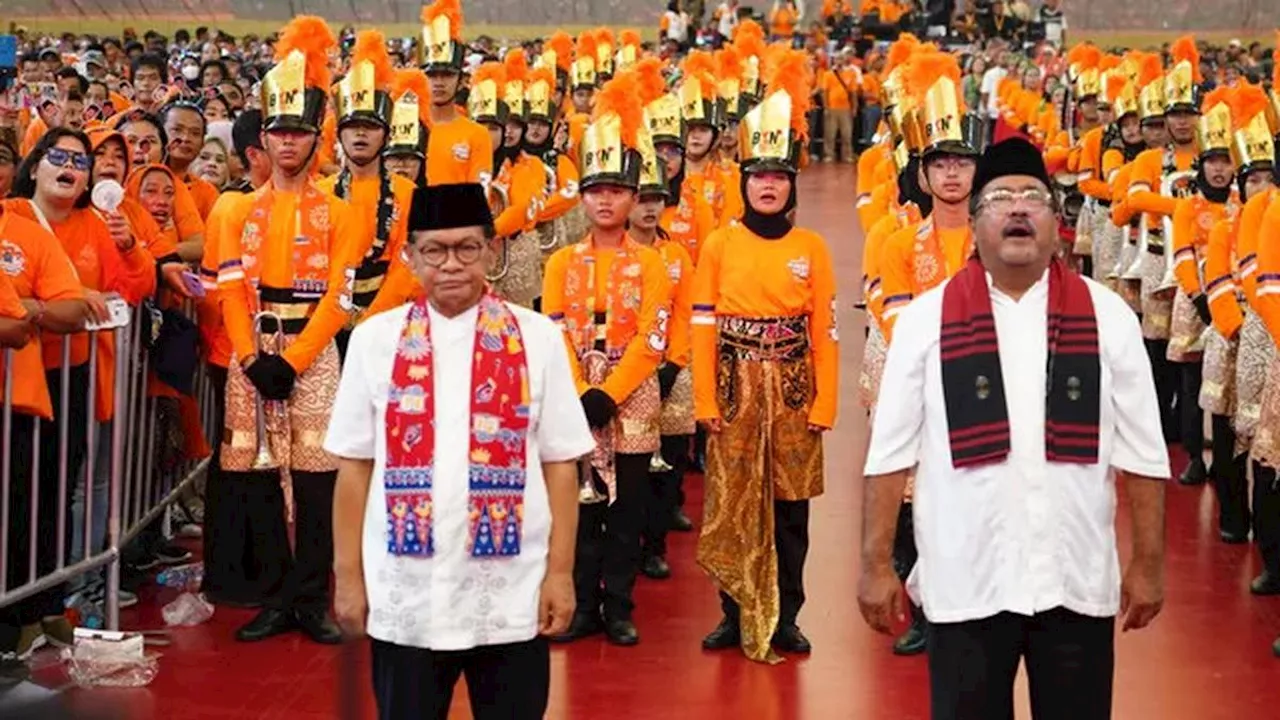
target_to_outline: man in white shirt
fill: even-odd
[[[371,636],[373,682],[380,718],[446,718],[458,676],[465,675],[475,718],[543,718],[547,704],[550,670],[547,637],[566,630],[575,607],[572,575],[578,504],[575,461],[595,446],[576,389],[561,331],[546,317],[500,301],[485,284],[486,254],[494,223],[480,184],[419,187],[411,204],[406,259],[427,291],[418,301],[367,319],[354,330],[325,447],[340,459],[334,510],[337,616],[348,636]]]
[[[718,44],[728,43],[732,40],[738,21],[739,4],[737,0],[728,0],[719,5],[716,11],[717,21],[716,29],[719,37]]]
[[[893,402],[878,403],[865,473],[863,561],[858,600],[865,619],[886,634],[899,609],[898,581],[889,558],[906,474],[915,467],[914,532],[920,555],[907,587],[930,621],[928,646],[934,720],[1012,720],[1012,689],[1020,660],[1026,658],[1034,720],[1098,720],[1110,717],[1114,655],[1114,617],[1123,613],[1125,630],[1143,628],[1160,612],[1163,594],[1163,493],[1169,469],[1153,381],[1136,318],[1117,295],[1069,270],[1056,254],[1058,239],[1053,196],[1041,154],[1025,140],[1013,139],[988,148],[979,164],[973,195],[976,257],[947,283],[919,297],[899,314],[882,384],[894,390]],[[1131,508],[1133,557],[1122,577],[1115,545],[1115,478],[1123,478]]]
[[[992,41],[995,45],[991,53],[992,60],[981,80],[980,90],[981,100],[986,112],[986,123],[985,130],[988,144],[992,140],[996,121],[1001,115],[1001,110],[998,95],[999,84],[1007,75],[1016,62],[1016,56],[1002,41]]]

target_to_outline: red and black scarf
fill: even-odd
[[[980,261],[974,257],[944,288],[941,330],[942,377],[953,467],[964,468],[1003,461],[1010,452],[1010,426],[1000,363],[999,348],[986,272]],[[1099,456],[1100,391],[1101,375],[1097,321],[1088,285],[1056,257],[1048,269],[1048,346],[1045,430],[1046,457],[1049,462],[1097,464]]]

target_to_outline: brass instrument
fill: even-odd
[[[548,197],[557,192],[558,178],[555,168],[549,165],[544,162],[543,166],[546,177],[545,190],[544,197]],[[538,247],[540,251],[547,252],[553,250],[559,243],[559,238],[553,227],[551,232],[544,233],[539,239]],[[539,211],[543,208],[539,207]]]
[[[254,470],[275,470],[279,465],[271,450],[267,426],[267,405],[261,393],[255,392],[256,422],[256,439],[257,449],[252,466]],[[264,353],[262,325],[264,320],[274,321],[276,329],[271,334],[274,341],[274,352],[278,353],[283,349],[284,339],[283,323],[278,314],[268,311],[260,311],[253,318],[255,348],[258,358]],[[273,409],[278,409],[279,403],[273,402]]]
[[[491,213],[496,220],[509,205],[509,196],[506,188],[486,177],[481,179],[489,202]],[[497,282],[503,279],[509,272],[509,256],[506,238],[497,238],[493,241],[500,244],[500,249],[497,254],[497,262],[494,268],[486,273],[486,279],[490,282]]]
[[[1172,216],[1167,215],[1162,217],[1162,226],[1164,235],[1165,259],[1166,268],[1164,276],[1153,292],[1165,292],[1177,288],[1177,281],[1174,271],[1175,263],[1173,230],[1174,226]],[[1160,192],[1162,196],[1171,197],[1179,197],[1173,193],[1175,188],[1180,182],[1193,180],[1197,174],[1193,171],[1189,170],[1167,174],[1162,180]]]
[[[1146,213],[1142,213],[1136,242],[1131,243],[1133,250],[1127,270],[1123,271],[1119,278],[1128,281],[1140,281],[1142,277],[1142,266],[1146,250],[1144,246],[1148,232]]]
[[[581,460],[579,471],[579,504],[594,504],[607,501],[609,497],[607,493],[601,493],[594,480],[594,474],[598,472],[605,484],[610,485],[616,471],[613,444],[613,427],[608,427],[598,430],[592,429],[596,445],[592,452]],[[602,351],[591,349],[582,355],[580,362],[584,378],[589,384],[597,385],[604,381],[609,369],[608,357]]]

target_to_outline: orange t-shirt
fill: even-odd
[[[709,205],[705,200],[703,194],[694,183],[685,183],[681,189],[681,198],[677,205],[664,208],[660,218],[660,225],[670,238],[684,247],[695,265],[697,264],[702,244],[716,228],[715,218]]]
[[[75,270],[60,243],[39,224],[14,212],[8,212],[0,205],[0,275],[14,298],[32,298],[45,302],[82,299],[83,291]],[[61,350],[61,335],[42,335],[14,352],[13,406],[16,411],[49,419],[53,416],[46,380],[42,348],[42,340]],[[25,317],[25,311],[19,303],[17,314],[5,313],[17,317]],[[3,354],[0,354],[0,377],[3,377]],[[14,309],[6,302],[6,309]]]
[[[494,220],[495,233],[498,238],[510,237],[533,228],[537,219],[539,206],[545,194],[547,177],[544,164],[538,158],[522,152],[515,162],[505,161],[494,184],[505,188],[508,196],[508,205]]]
[[[488,130],[483,126],[467,118],[460,116],[446,122],[433,124],[430,129],[428,145],[426,173],[428,185],[436,185],[480,182],[485,175],[491,173],[493,158],[493,146]]]
[[[897,231],[886,240],[880,260],[880,267],[884,312],[882,328],[887,340],[891,340],[893,326],[897,313],[915,298],[946,280],[960,270],[973,252],[973,233],[968,226],[955,228],[938,228],[931,220],[918,224],[911,224]],[[928,259],[922,263],[917,263],[917,254]],[[917,244],[923,242],[924,248],[918,249]]]
[[[580,175],[576,165],[568,155],[559,153],[556,157],[556,188],[548,188],[549,192],[538,214],[536,221],[539,224],[551,221],[562,216],[570,210],[580,202],[579,185]]]
[[[694,278],[692,331],[695,409],[698,420],[720,418],[717,396],[717,316],[771,318],[809,315],[809,336],[816,391],[809,415],[809,423],[829,428],[834,426],[837,410],[839,372],[838,339],[835,322],[836,286],[832,261],[824,238],[809,230],[796,228],[778,240],[764,240],[740,225],[715,231],[706,241]]]
[[[188,175],[184,182],[193,200],[201,221],[207,221],[209,215],[220,194],[216,187],[207,181],[194,176]]]
[[[671,285],[671,317],[668,327],[668,343],[665,357],[666,361],[687,368],[692,360],[690,326],[692,308],[692,295],[695,267],[686,249],[678,243],[669,240],[663,241],[659,240],[654,246],[658,251],[667,270],[668,279]]]
[[[1204,272],[1206,292],[1213,325],[1224,338],[1233,338],[1242,326],[1244,317],[1239,298],[1239,290],[1232,265],[1237,231],[1237,218],[1232,214],[1216,222],[1210,232],[1207,246]]]

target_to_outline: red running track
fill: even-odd
[[[867,429],[855,396],[862,344],[862,317],[852,306],[859,293],[861,241],[853,205],[852,172],[848,166],[817,165],[801,178],[800,222],[823,233],[832,247],[843,296],[840,321],[843,332],[841,421],[827,441],[828,494],[814,502],[807,579],[808,602],[799,619],[816,647],[812,656],[771,667],[749,663],[736,652],[702,653],[698,642],[720,619],[715,593],[693,561],[695,534],[671,534],[672,579],[661,583],[640,578],[636,593],[639,647],[613,648],[597,637],[553,652],[550,717],[673,720],[689,718],[909,720],[928,717],[927,675],[924,657],[898,658],[889,653],[889,639],[871,632],[856,611],[861,467]],[[1271,657],[1270,643],[1280,631],[1280,599],[1251,598],[1246,586],[1258,567],[1251,545],[1229,546],[1218,542],[1211,489],[1169,486],[1166,608],[1151,629],[1117,638],[1116,718],[1124,720],[1234,720],[1275,717],[1280,703],[1280,661]],[[344,657],[341,650],[313,645],[296,634],[249,646],[233,641],[233,631],[252,613],[220,608],[208,625],[172,631],[173,646],[161,649],[159,676],[147,689],[73,692],[75,703],[97,708],[118,702],[128,718],[320,719],[338,717],[342,687],[350,688],[367,718],[373,716],[366,647],[358,644]],[[144,592],[141,605],[122,614],[126,629],[161,627],[159,607],[171,594]],[[696,519],[701,513],[701,480],[690,477],[688,513]],[[461,687],[451,717],[470,717]],[[1019,698],[1019,718],[1030,717],[1025,700]]]

